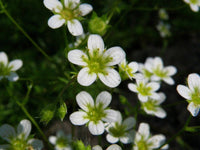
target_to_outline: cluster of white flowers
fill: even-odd
[[[184,0],[184,2],[188,4],[188,6],[189,4],[192,11],[197,12],[199,11],[200,4],[200,0]]]
[[[1,126],[0,127],[0,137],[8,142],[10,144],[0,145],[0,150],[36,150],[42,150],[43,146],[43,144],[41,140],[36,139],[32,138],[29,136],[31,131],[31,125],[30,121],[25,119],[25,120],[20,121],[20,122],[17,128],[17,134],[14,128],[10,125],[9,124],[5,124]]]
[[[4,78],[6,78],[10,81],[14,81],[13,82],[18,80],[19,78],[19,77],[15,71],[16,71],[21,68],[23,64],[22,60],[18,59],[13,60],[10,62],[8,62],[8,58],[5,52],[0,52],[0,80]]]

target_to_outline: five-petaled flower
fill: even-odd
[[[75,112],[70,115],[70,119],[73,125],[82,125],[87,124],[89,129],[90,133],[94,135],[102,135],[105,129],[104,124],[104,122],[112,123],[111,122],[117,121],[119,117],[119,113],[117,111],[107,108],[111,101],[111,94],[105,91],[101,92],[97,97],[95,103],[94,101],[90,94],[84,91],[82,91],[76,96],[76,100],[78,104],[81,109],[80,110]]]
[[[8,62],[8,58],[5,52],[0,52],[0,81],[2,78],[6,78],[10,81],[17,81],[19,78],[19,76],[14,72],[21,68],[23,64],[21,60],[19,59],[12,60],[11,62]]]
[[[108,146],[106,150],[122,150],[122,149],[119,145],[115,144],[110,145],[109,148]],[[101,146],[97,145],[93,147],[92,146],[92,150],[103,150]]]
[[[9,124],[5,124],[0,127],[0,137],[7,141],[10,144],[0,145],[0,149],[3,150],[30,150],[40,150],[43,148],[43,144],[41,140],[30,138],[29,135],[31,131],[31,124],[29,120],[23,119],[25,120],[20,121],[20,122],[17,128],[17,133],[16,133],[14,128],[10,125]]]
[[[156,82],[147,82],[147,80],[146,79],[138,80],[137,78],[136,83],[137,84],[131,83],[128,84],[129,91],[130,89],[133,93],[134,92],[138,93],[138,98],[141,102],[145,102],[149,99],[147,98],[158,99],[160,98],[160,97],[158,93],[155,92],[160,88],[160,84]]]
[[[188,104],[189,103],[187,108],[190,112],[192,115],[193,116],[197,116],[199,112],[200,108],[200,77],[199,75],[195,73],[190,73],[192,74],[189,74],[187,79],[188,87],[183,85],[179,85],[177,86],[177,90],[180,95],[186,99],[187,99]]]
[[[135,137],[134,142],[133,150],[152,150],[158,148],[163,144],[164,144],[165,140],[166,139],[164,135],[161,134],[152,136],[150,135],[149,126],[147,123],[140,123],[138,130]],[[161,149],[161,150],[168,149],[168,145],[164,145]]]
[[[167,84],[172,85],[174,84],[174,80],[170,77],[173,76],[175,73],[176,75],[177,70],[174,66],[170,66],[164,67],[162,59],[160,57],[157,57],[149,59],[148,63],[145,66],[145,68],[150,72],[154,74],[151,76],[151,80],[156,81],[158,81],[162,80],[167,83]]]
[[[145,102],[141,102],[142,108],[147,114],[153,115],[160,118],[165,118],[167,114],[166,113],[164,109],[160,107],[160,104],[163,103],[166,98],[165,94],[160,92],[161,93],[158,93],[160,97],[159,99],[154,99],[150,98]]]
[[[53,12],[54,14],[48,21],[49,28],[50,27],[54,29],[61,27],[63,24],[67,24],[68,29],[71,34],[75,36],[78,36],[82,34],[83,32],[83,28],[80,22],[78,21],[82,18],[81,17],[86,15],[91,12],[93,8],[92,7],[91,5],[84,3],[85,4],[80,4],[80,0],[65,0],[61,2],[58,0],[44,0],[43,2],[46,8],[47,8]]]
[[[123,143],[123,144],[127,144],[132,142],[135,135],[135,131],[133,129],[134,125],[135,127],[136,121],[134,117],[130,117],[126,118],[123,122],[122,120],[122,116],[120,112],[119,114],[119,118],[116,122],[110,123],[108,125],[106,128],[106,129],[108,133],[106,137],[107,141],[111,143],[117,143],[119,141]]]
[[[68,60],[71,62],[75,64],[83,67],[78,74],[77,81],[78,79],[78,83],[84,86],[88,86],[92,84],[97,78],[97,77],[106,85],[112,88],[116,87],[120,84],[121,80],[121,78],[118,72],[114,69],[113,70],[113,66],[119,64],[125,57],[125,53],[122,48],[118,47],[118,46],[110,48],[107,50],[105,50],[104,45],[103,39],[98,35],[90,35],[88,39],[88,43],[87,44],[88,48],[89,49],[84,52],[81,50],[76,49],[69,52],[68,55]]]

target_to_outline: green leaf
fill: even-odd
[[[61,119],[62,122],[64,118],[67,113],[67,107],[64,101],[61,101],[59,108],[57,110],[58,117]]]

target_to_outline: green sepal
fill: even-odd
[[[46,126],[49,122],[50,121],[51,121],[54,116],[55,112],[55,107],[56,109],[55,105],[56,106],[55,104],[50,104],[46,106],[40,113],[40,119],[41,117],[40,121],[44,123]]]
[[[67,107],[64,101],[61,101],[58,109],[57,110],[57,114],[58,116],[61,120],[62,122],[64,118],[67,113]]]

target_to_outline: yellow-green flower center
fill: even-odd
[[[88,109],[87,116],[84,118],[88,119],[96,124],[101,120],[102,120],[102,118],[106,117],[106,113],[104,111],[103,104],[101,103],[97,106],[91,106],[89,105],[87,106],[89,110]]]
[[[150,99],[146,102],[142,103],[142,106],[149,110],[150,110],[154,111],[156,108],[157,106],[158,108],[157,101],[153,100],[154,99]]]
[[[64,148],[68,146],[69,142],[67,138],[65,137],[58,137],[56,141],[56,146],[58,146],[60,148]]]
[[[126,127],[124,125],[120,124],[117,122],[116,122],[114,127],[109,128],[109,132],[113,135],[112,136],[120,138],[118,137],[120,137],[124,136],[126,131],[126,129],[125,131]]]
[[[196,5],[194,4],[198,4],[198,0],[190,0],[190,3]]]
[[[192,100],[194,104],[199,105],[200,103],[200,88],[199,87],[195,87],[194,90],[191,95],[191,100]]]
[[[70,20],[74,18],[75,18],[75,14],[74,14],[73,10],[66,8],[64,8],[60,13],[61,17],[66,20]]]
[[[167,77],[168,71],[166,70],[164,70],[159,66],[153,71],[155,75],[161,78],[163,78]]]
[[[151,92],[152,88],[148,86],[145,85],[147,84],[139,83],[139,85],[137,87],[138,92],[142,95],[145,96],[150,96],[151,94]]]
[[[0,62],[0,76],[5,76],[10,74],[12,67],[13,66],[9,67],[6,65],[5,67],[4,63]]]
[[[10,150],[33,150],[33,147],[29,144],[28,144],[26,139],[25,139],[24,135],[19,136],[21,137],[13,138],[11,141],[11,145]]]

